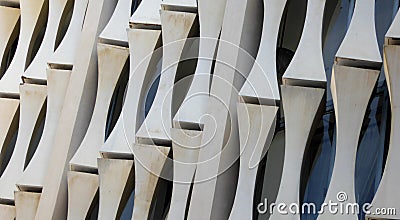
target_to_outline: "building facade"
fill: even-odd
[[[400,148],[400,122],[397,118],[400,90],[400,17],[399,0],[35,0],[0,0],[0,219],[26,220],[31,219],[154,219],[183,220],[302,219],[306,220],[357,219],[400,219],[400,193],[397,189]]]

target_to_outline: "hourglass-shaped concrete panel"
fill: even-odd
[[[88,3],[88,0],[83,0],[79,1],[74,1],[74,3],[71,20],[67,30],[63,39],[60,44],[57,48],[54,53],[48,60],[48,62],[51,68],[72,69],[79,39],[82,32],[82,28]],[[66,7],[69,6],[68,2]]]
[[[45,0],[39,0],[35,1],[27,0],[21,0],[20,3],[21,21],[18,44],[16,50],[15,54],[7,70],[0,80],[0,93],[5,94],[8,96],[18,96],[19,91],[19,87],[18,87],[21,82],[21,76],[24,72],[27,64],[26,61],[31,57],[32,53],[33,41],[35,41],[40,30],[35,29],[36,26],[41,27],[45,24],[45,19],[39,19],[40,15],[42,14],[46,8],[45,4]]]
[[[285,85],[281,87],[283,107],[285,115],[285,151],[284,162],[281,180],[276,200],[276,204],[282,203],[287,204],[300,204],[300,187],[301,171],[303,160],[304,152],[306,148],[308,141],[312,134],[313,129],[319,121],[318,116],[321,112],[323,108],[325,89],[317,88],[311,88],[296,86]],[[278,219],[300,219],[300,213],[284,215],[273,209],[273,213],[270,218],[271,220]],[[299,112],[303,116],[299,118]]]
[[[200,34],[198,58],[196,69],[186,96],[174,118],[174,127],[179,127],[187,129],[191,129],[199,127],[201,118],[206,112],[206,106],[209,99],[209,91],[211,79],[213,61],[217,50],[218,38],[221,30],[226,1],[224,0],[219,1],[201,0],[198,3],[198,10],[200,29]]]
[[[276,51],[278,35],[282,15],[286,4],[286,0],[274,0],[270,1],[264,0],[264,15],[263,26],[260,45],[256,59],[252,69],[245,83],[239,93],[245,100],[257,98],[261,104],[266,104],[275,105],[275,100],[280,100],[277,78],[276,61]]]
[[[25,160],[32,136],[34,132],[37,121],[42,119],[43,115],[41,113],[47,94],[46,86],[42,85],[22,84],[24,85],[20,85],[20,115],[18,135],[14,150],[9,162],[0,179],[0,201],[14,201],[14,191],[17,189],[15,184],[22,176],[26,161]]]
[[[45,123],[42,135],[36,151],[27,167],[24,171],[22,177],[17,181],[17,185],[20,190],[29,191],[41,191],[44,184],[49,158],[51,157],[51,152],[54,147],[54,137],[58,124],[59,117],[61,113],[68,84],[71,73],[71,70],[65,70],[47,69],[47,103]]]
[[[162,25],[163,51],[162,70],[158,87],[157,92],[152,105],[146,118],[136,135],[139,142],[151,144],[155,142],[163,144],[167,143],[171,141],[170,130],[172,127],[172,96],[178,64],[187,38],[190,37],[190,32],[194,23],[196,18],[196,14],[192,13],[167,11],[161,10],[160,13]]]
[[[237,103],[240,140],[240,165],[238,181],[234,203],[229,218],[230,220],[239,219],[252,219],[253,213],[253,204],[257,173],[259,163],[262,159],[263,153],[268,150],[273,138],[275,130],[276,118],[278,107],[274,106],[267,106],[241,103]]]
[[[113,14],[108,23],[102,32],[99,37],[101,42],[106,43],[128,46],[128,40],[126,30],[129,26],[129,22],[131,15],[131,10],[132,0],[119,0],[116,6]]]
[[[283,76],[283,80],[286,85],[311,86],[326,87],[326,79],[324,63],[322,51],[322,35],[324,11],[326,0],[307,0],[307,10],[302,35],[299,44],[292,60]]]
[[[127,158],[125,157],[133,158],[133,152],[131,148],[131,144],[135,143],[135,134],[144,119],[144,110],[142,106],[146,95],[142,92],[147,90],[145,86],[151,84],[149,75],[157,64],[160,54],[159,52],[154,52],[161,44],[161,30],[141,29],[128,29],[128,33],[130,57],[130,72],[125,101],[121,113],[115,126],[109,137],[100,149],[100,151],[104,157],[119,158]]]
[[[49,6],[48,20],[45,33],[42,42],[38,51],[31,63],[24,73],[22,77],[36,80],[46,80],[46,74],[47,62],[51,55],[53,55],[57,34],[59,29],[61,17],[68,0],[49,0]]]
[[[344,202],[348,204],[353,204],[356,202],[355,187],[355,176],[356,154],[361,128],[365,113],[371,94],[373,90],[380,71],[335,65],[334,64],[331,84],[332,96],[335,108],[336,122],[336,148],[335,159],[330,184],[324,201],[328,204],[329,201],[336,202]],[[335,213],[331,213],[327,211],[318,217],[319,220],[328,219],[358,219],[357,213],[349,212],[342,215]],[[346,194],[346,201],[339,201],[341,192]]]
[[[105,131],[108,108],[116,85],[129,55],[128,48],[98,43],[98,57],[99,71],[97,92],[95,105],[90,123],[83,140],[74,156],[70,161],[71,169],[77,171],[93,171],[97,170],[97,158],[100,156],[98,151],[104,142],[105,136]]]
[[[380,68],[382,60],[378,46],[377,41],[375,25],[375,0],[358,0],[355,2],[355,6],[352,19],[349,27],[345,37],[336,55],[336,60],[339,64],[343,65],[347,65],[352,62],[354,62],[369,66],[373,68]]]

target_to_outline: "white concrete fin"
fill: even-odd
[[[326,80],[325,69],[322,51],[322,37],[323,21],[325,5],[326,0],[309,0],[307,3],[307,9],[305,21],[301,38],[299,44],[292,60],[283,76],[283,82],[288,85],[306,86],[321,87],[326,88]]]
[[[171,142],[170,131],[172,127],[172,97],[176,74],[181,55],[187,38],[188,38],[191,30],[196,18],[196,14],[192,13],[167,11],[161,10],[160,12],[162,24],[163,51],[162,68],[160,79],[155,98],[147,116],[145,120],[139,129],[136,135],[138,141],[147,144],[152,144],[157,142],[163,144],[167,144]]]

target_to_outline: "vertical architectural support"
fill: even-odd
[[[59,117],[61,113],[68,84],[71,73],[71,70],[65,70],[47,69],[47,103],[45,123],[42,135],[36,151],[27,167],[25,169],[21,178],[17,181],[17,185],[20,190],[27,191],[41,191],[43,186],[49,159],[51,156],[51,152],[54,147],[54,137],[58,124]]]
[[[255,101],[265,105],[274,105],[280,100],[279,91],[277,80],[276,59],[276,50],[280,24],[283,12],[286,4],[286,0],[276,0],[268,1],[264,0],[264,15],[263,26],[260,45],[259,48],[255,63],[247,79],[240,92],[240,95],[245,102],[253,102]]]
[[[97,193],[98,189],[99,180],[98,179],[98,175],[94,174],[78,172],[68,171],[68,213],[67,220],[83,219],[87,219],[86,218],[92,207],[92,202]]]
[[[258,48],[258,40],[255,36],[259,36],[261,28],[262,7],[259,1],[227,1],[223,21],[222,29],[211,87],[210,94],[210,100],[207,104],[207,112],[210,116],[204,118],[204,128],[199,152],[199,156],[188,214],[188,219],[197,219],[200,217],[206,219],[227,219],[231,210],[234,198],[233,191],[235,190],[237,181],[237,164],[234,163],[239,156],[239,142],[238,127],[236,119],[236,106],[238,91],[243,84],[253,64],[254,60],[249,58],[249,54],[254,57]],[[245,54],[243,50],[247,51]]]
[[[240,165],[238,183],[236,191],[235,199],[229,219],[231,220],[238,219],[252,219],[254,203],[253,204],[258,165],[262,158],[263,152],[267,151],[272,141],[274,135],[277,110],[278,112],[278,107],[249,104],[242,103],[238,103],[237,107],[240,141]]]
[[[20,107],[20,115],[18,135],[14,150],[10,160],[0,179],[0,202],[10,202],[14,201],[14,191],[17,190],[16,185],[17,181],[21,178],[24,169],[32,135],[35,129],[37,121],[40,121],[43,117],[42,107],[46,99],[47,92],[46,87],[47,86],[41,85],[24,84],[20,86],[20,96],[21,100]]]
[[[133,148],[135,159],[135,188],[134,207],[133,211],[132,220],[148,219],[151,204],[156,186],[165,162],[169,153],[170,148],[151,145],[147,145],[135,144]]]
[[[114,90],[129,54],[128,48],[98,43],[98,53],[99,75],[95,106],[93,112],[90,123],[83,140],[70,162],[71,170],[89,172],[97,172],[97,159],[99,156],[99,148],[104,144],[106,122],[108,110]]]
[[[0,118],[0,150],[1,148],[0,155],[0,162],[1,166],[3,164],[5,155],[8,149],[8,146],[12,138],[12,135],[17,131],[18,127],[18,117],[19,113],[18,110],[20,102],[18,99],[17,99],[0,98],[0,111],[2,116]]]
[[[278,108],[275,106],[280,99],[277,80],[276,59],[276,48],[281,18],[287,1],[274,0],[276,1],[264,1],[264,19],[260,45],[256,59],[254,64],[245,83],[240,91],[239,95],[245,103],[239,103],[237,107],[240,143],[240,162],[238,184],[230,219],[251,219],[253,215],[253,206],[255,185],[259,161],[261,161],[264,153],[268,150],[275,131],[275,121]],[[250,104],[252,103],[258,103],[262,105]]]
[[[60,219],[66,216],[67,206],[67,178],[66,173],[71,158],[80,144],[86,132],[92,113],[95,96],[97,76],[97,43],[97,38],[101,31],[112,14],[116,2],[112,0],[106,1],[100,0],[98,1],[90,1],[87,8],[81,36],[77,45],[78,50],[75,59],[69,84],[65,97],[64,104],[54,138],[57,147],[52,149],[45,180],[36,218],[45,220],[54,219]]]
[[[188,205],[187,202],[189,198],[189,193],[191,185],[192,184],[196,168],[198,157],[198,152],[201,144],[202,132],[200,131],[177,129],[171,129],[172,140],[173,160],[173,181],[172,196],[167,219],[171,220],[180,219],[185,219],[185,212]]]
[[[400,219],[400,200],[399,202],[400,194],[398,188],[398,183],[400,179],[398,168],[400,165],[398,158],[397,158],[400,153],[400,136],[398,135],[400,127],[400,101],[399,92],[400,87],[398,83],[400,79],[400,66],[398,62],[400,58],[400,47],[397,39],[400,37],[400,13],[398,13],[389,30],[386,35],[386,44],[384,47],[384,64],[386,80],[388,88],[391,107],[391,130],[389,146],[385,167],[381,181],[374,198],[372,202],[372,206],[371,213],[377,213],[377,208],[395,208],[397,212],[393,215],[367,215],[367,219]]]
[[[372,92],[379,74],[382,61],[378,47],[375,29],[375,0],[357,0],[355,6],[353,16],[347,33],[336,55],[336,63],[333,68],[331,86],[332,96],[335,108],[336,122],[336,152],[330,184],[324,201],[337,201],[341,202],[341,194],[346,193],[346,198],[345,202],[352,204],[356,202],[355,188],[355,174],[356,156],[360,132],[366,109]],[[319,216],[318,219],[358,219],[357,213],[349,212],[342,215],[327,213]]]
[[[305,150],[316,126],[319,122],[325,103],[325,94],[326,80],[325,71],[322,53],[322,28],[325,4],[325,0],[309,0],[307,3],[307,9],[305,21],[301,38],[296,52],[283,77],[284,84],[281,88],[283,107],[285,118],[285,151],[284,162],[281,180],[276,200],[276,204],[300,204],[300,190],[301,172]],[[285,215],[277,210],[273,210],[270,220],[281,219],[300,219],[299,213],[290,213]]]
[[[62,17],[63,12],[68,0],[49,0],[48,10],[48,21],[46,27],[45,25],[46,30],[41,44],[34,58],[27,68],[22,77],[26,81],[33,80],[38,81],[36,80],[45,81],[46,79],[46,74],[47,62],[51,55],[53,55],[55,45],[58,31],[59,31],[60,21]],[[38,22],[41,22],[42,17],[40,17],[45,15],[40,14]],[[46,10],[45,8],[41,10]]]
[[[316,116],[322,109],[325,91],[325,89],[284,85],[281,87],[283,106],[285,113],[285,127],[286,131],[285,140],[285,152],[283,170],[282,176],[278,193],[276,200],[276,204],[282,203],[289,204],[295,203],[299,205],[300,199],[300,176],[304,152],[312,132],[313,128],[318,121],[318,117]],[[275,210],[270,218],[271,219],[300,219],[299,213],[295,214],[283,215]],[[298,117],[300,115],[303,117]]]
[[[170,130],[172,127],[172,96],[177,68],[180,60],[181,54],[187,38],[191,36],[194,23],[196,18],[196,14],[192,13],[170,11],[160,10],[160,16],[162,25],[163,51],[162,70],[160,80],[155,98],[148,114],[142,125],[139,129],[136,135],[137,138],[140,143],[153,144],[167,144],[171,142],[170,134]]]
[[[0,81],[0,93],[10,96],[18,97],[19,90],[18,86],[21,81],[21,76],[24,72],[26,67],[26,61],[31,58],[33,43],[36,40],[39,30],[35,30],[35,27],[41,28],[44,24],[45,20],[44,18],[40,19],[41,11],[45,10],[44,0],[33,1],[29,0],[20,0],[21,16],[21,22],[19,35],[19,39],[15,54],[11,63],[9,67],[5,73],[2,77]]]
[[[98,219],[101,220],[116,219],[120,219],[120,217],[127,201],[133,189],[134,185],[134,172],[133,160],[108,159],[102,158],[98,158],[99,176],[99,196],[100,200],[99,209]]]
[[[15,197],[16,217],[17,220],[34,220],[35,218],[36,213],[40,198],[40,193],[28,192],[16,191],[14,195]]]
[[[71,20],[67,30],[63,39],[60,44],[55,51],[53,55],[49,58],[48,62],[51,68],[68,69],[72,69],[73,64],[74,62],[74,58],[76,54],[77,46],[79,42],[79,38],[82,32],[82,28],[85,16],[85,13],[88,6],[88,0],[82,0],[80,1],[74,1],[74,3]],[[69,1],[65,7],[70,7]]]
[[[18,30],[17,26],[19,18],[20,18],[20,10],[17,8],[6,7],[4,6],[0,6],[0,14],[2,15],[2,19],[0,21],[0,34],[1,32],[0,39],[0,74],[2,74],[5,70],[6,61],[7,59],[6,54],[11,48],[11,46],[14,41],[17,38],[18,34]]]
[[[334,66],[331,84],[332,96],[335,108],[336,122],[336,149],[335,160],[331,180],[325,201],[342,202],[339,197],[341,192],[345,192],[347,196],[345,202],[353,204],[356,202],[354,178],[355,169],[356,155],[359,137],[364,116],[371,94],[379,74],[380,70],[372,70],[336,65]],[[317,219],[358,219],[357,213],[344,213],[344,215],[339,215],[332,213],[325,212],[324,215],[320,215]]]

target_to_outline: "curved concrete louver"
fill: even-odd
[[[142,1],[139,6],[130,19],[130,26],[134,28],[142,28],[140,27],[146,28],[146,26],[154,27],[155,26],[160,26],[161,24],[160,15],[159,11],[161,8],[161,0],[142,0]]]
[[[198,159],[198,155],[199,147],[201,143],[202,133],[201,131],[197,131],[178,129],[171,129],[172,140],[173,162],[173,183],[171,201],[166,219],[170,220],[181,219],[185,219],[185,213],[190,190],[191,186],[194,176]]]
[[[198,58],[196,69],[194,74],[188,91],[185,98],[173,119],[174,127],[179,127],[187,129],[191,129],[194,127],[198,127],[201,123],[201,118],[206,112],[206,108],[209,97],[209,90],[211,81],[212,67],[214,57],[217,51],[218,37],[221,30],[224,11],[225,10],[226,0],[224,0],[213,2],[209,0],[200,0],[198,3],[198,11],[200,30],[200,34]]]
[[[0,74],[1,74],[5,71],[6,59],[7,52],[11,49],[11,45],[17,37],[17,31],[18,31],[17,27],[18,21],[20,17],[20,10],[17,8],[13,8],[2,6],[0,6],[0,14],[2,15],[2,19],[0,21],[0,34],[1,32],[0,39]]]
[[[42,85],[22,84],[24,85],[20,85],[20,117],[17,141],[13,153],[9,162],[0,179],[0,201],[14,201],[14,191],[17,189],[15,184],[22,176],[33,132],[34,134],[36,122],[44,118],[41,113],[44,102],[45,102],[47,93],[46,86]]]
[[[276,0],[268,1],[264,0],[264,15],[263,26],[260,45],[256,59],[252,69],[245,83],[241,89],[239,95],[244,98],[242,99],[249,100],[257,99],[259,103],[264,104],[275,105],[275,100],[280,100],[277,78],[276,61],[276,49],[277,45],[279,28],[283,12],[286,4],[286,0]]]
[[[7,70],[0,80],[0,93],[9,96],[18,96],[19,91],[18,86],[21,82],[21,76],[24,72],[26,67],[26,61],[31,57],[32,53],[33,41],[35,41],[39,30],[35,30],[35,26],[39,27],[43,26],[45,21],[43,19],[39,19],[39,14],[40,16],[42,10],[45,10],[45,0],[32,1],[30,0],[21,0],[20,2],[21,22],[19,35],[19,39],[15,54]]]
[[[276,118],[278,107],[274,106],[267,106],[241,103],[237,103],[237,108],[238,120],[240,131],[239,129],[240,141],[240,165],[238,181],[238,185],[236,191],[235,199],[229,219],[231,220],[238,219],[252,219],[254,203],[253,205],[257,173],[259,163],[262,159],[263,153],[268,150],[273,138],[275,130]]]
[[[335,108],[336,122],[336,151],[331,180],[329,186],[325,199],[327,205],[329,201],[338,202],[338,194],[344,191],[347,195],[346,203],[356,203],[355,186],[355,179],[354,175],[355,171],[356,155],[360,132],[366,109],[380,71],[376,70],[365,69],[335,65],[334,64],[331,84],[332,96]],[[333,213],[327,213],[318,217],[318,219],[357,219],[357,215],[350,212],[342,215],[336,215]]]
[[[59,29],[60,21],[63,12],[68,0],[49,0],[48,11],[49,9],[48,16],[48,21],[46,27],[45,33],[39,49],[38,50],[34,58],[23,74],[22,78],[29,78],[24,81],[35,80],[46,80],[46,71],[48,58],[53,55],[57,34]]]
[[[36,216],[37,219],[57,219],[64,218],[67,214],[67,179],[66,172],[68,169],[69,161],[79,146],[85,134],[91,118],[95,96],[97,76],[97,38],[101,31],[105,26],[113,11],[116,1],[111,0],[105,1],[100,0],[96,1],[90,1],[87,8],[82,30],[77,47],[78,48],[73,67],[69,84],[66,92],[63,109],[60,116],[59,123],[54,138],[54,143],[57,143],[57,148],[54,148],[51,153],[52,156],[49,161],[46,178]]]
[[[0,118],[0,144],[1,148],[0,155],[0,164],[6,163],[5,162],[6,152],[7,152],[11,139],[11,135],[13,135],[18,129],[17,125],[18,121],[17,117],[19,113],[18,112],[20,101],[17,99],[0,98],[0,111],[2,116]]]
[[[318,116],[324,105],[323,105],[325,89],[317,88],[310,88],[297,86],[283,85],[281,88],[283,107],[285,114],[285,152],[283,168],[281,180],[276,200],[276,204],[284,203],[285,204],[289,204],[293,203],[300,204],[300,185],[301,171],[304,154],[307,144],[313,130],[318,122]],[[270,218],[271,220],[276,219],[300,219],[299,213],[296,214],[284,215],[275,210],[274,211]],[[301,112],[302,116],[301,118],[297,117],[299,112]]]
[[[98,158],[99,176],[99,208],[98,219],[101,220],[116,219],[120,219],[123,209],[133,189],[134,185],[134,167],[133,160],[110,159],[102,158]]]
[[[27,191],[41,191],[44,184],[49,158],[51,157],[51,152],[54,147],[54,136],[58,125],[58,121],[61,113],[68,84],[71,74],[71,70],[65,70],[47,69],[47,103],[45,123],[40,141],[34,154],[29,164],[25,169],[21,178],[17,181],[17,185],[20,190]]]
[[[146,118],[136,134],[137,140],[141,143],[153,144],[155,142],[163,144],[171,142],[170,131],[172,127],[172,95],[176,73],[182,52],[187,38],[190,37],[193,26],[197,15],[193,13],[166,11],[161,9],[160,14],[162,26],[163,52],[162,69],[157,92],[152,105]]]
[[[129,27],[128,22],[131,16],[131,10],[132,0],[119,0],[116,6],[112,16],[106,26],[102,32],[99,37],[100,38],[100,42],[118,45],[128,46],[128,39],[127,34],[125,29]]]
[[[326,87],[326,80],[324,63],[322,51],[322,29],[325,4],[326,0],[309,0],[307,3],[307,9],[305,21],[301,38],[298,46],[293,58],[283,76],[284,84],[296,86],[311,86]],[[308,61],[312,60],[312,62]]]
[[[106,122],[108,110],[115,87],[129,55],[129,51],[128,48],[98,43],[98,61],[99,67],[98,84],[96,97],[96,101],[91,119],[84,138],[76,152],[70,161],[71,170],[89,172],[97,171],[97,158],[100,156],[98,152],[103,143],[104,143]]]
[[[115,126],[109,137],[100,149],[102,156],[108,158],[133,158],[133,153],[131,147],[134,142],[135,144],[135,134],[144,118],[144,109],[142,109],[141,104],[143,104],[145,87],[149,84],[151,79],[147,76],[149,69],[155,68],[157,60],[153,56],[157,56],[157,52],[153,54],[153,51],[160,46],[161,30],[141,29],[129,29],[128,33],[130,56],[130,74],[127,86],[126,96],[124,104],[122,108],[121,113]]]
[[[369,66],[373,68],[380,68],[382,60],[378,46],[377,41],[375,26],[375,0],[356,0],[353,15],[351,22],[345,37],[338,50],[336,56],[336,61],[341,65],[349,65],[349,62],[353,62],[358,63]],[[364,46],[368,44],[368,47]]]
[[[48,59],[48,63],[51,68],[68,69],[72,69],[79,39],[81,33],[86,11],[88,6],[88,0],[82,0],[80,1],[74,1],[74,3],[71,20],[67,30],[62,40],[52,56]]]
[[[398,185],[398,181],[400,178],[398,170],[399,162],[396,156],[400,154],[400,148],[399,137],[397,134],[399,130],[399,99],[398,95],[399,89],[398,83],[400,79],[400,67],[398,63],[400,56],[400,46],[396,45],[384,45],[384,61],[385,73],[389,92],[391,107],[391,130],[388,154],[385,167],[381,181],[376,193],[373,199],[371,213],[377,213],[377,208],[395,208],[396,210],[400,210],[400,204],[398,200],[400,196],[399,190],[397,190]],[[390,215],[369,215],[367,219],[384,219],[388,218],[393,219],[400,219],[400,213],[397,212]],[[391,32],[395,30],[391,28],[385,37],[393,37],[399,34],[397,32]],[[397,19],[393,22],[392,27],[399,24]],[[386,41],[390,43],[390,40]]]
[[[135,191],[134,204],[135,204],[133,209],[132,220],[148,219],[151,204],[158,180],[170,150],[171,148],[151,145],[134,144],[133,148],[135,159]]]

